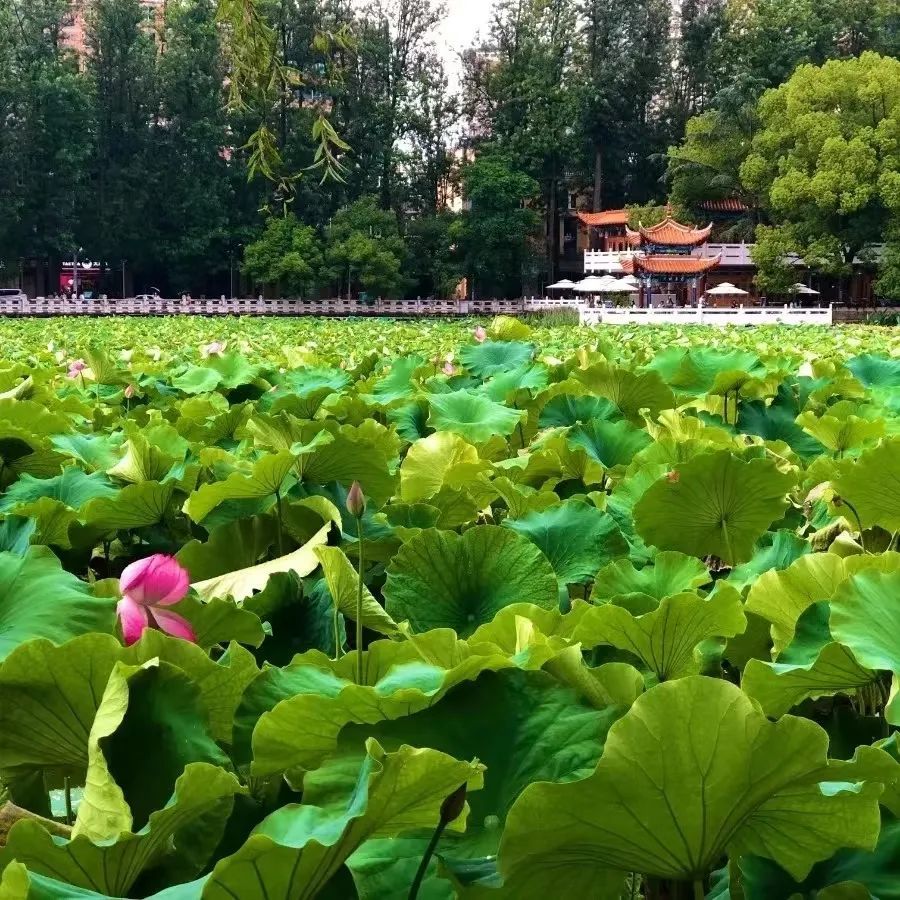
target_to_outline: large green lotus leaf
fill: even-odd
[[[203,366],[189,366],[184,373],[171,380],[172,387],[191,395],[206,393],[219,389],[228,390],[251,384],[260,372],[260,366],[252,366],[239,354],[229,353],[218,357],[210,357]]]
[[[811,552],[812,548],[808,542],[787,529],[780,529],[773,533],[769,532],[764,535],[757,544],[752,557],[748,562],[734,568],[726,577],[729,582],[741,590],[754,583],[759,576],[773,569],[781,570],[785,569],[801,556]]]
[[[662,681],[700,672],[702,661],[696,651],[697,645],[709,639],[731,637],[742,632],[747,625],[740,596],[734,589],[723,585],[705,599],[694,593],[682,593],[662,599],[657,608],[637,616],[628,610],[610,603],[594,607],[579,603],[572,615],[571,640],[587,648],[607,644],[634,654]]]
[[[400,467],[400,497],[407,502],[431,499],[444,487],[463,488],[482,474],[490,471],[490,464],[480,458],[477,449],[457,434],[445,431],[435,433],[412,444]]]
[[[43,497],[35,501],[16,506],[16,517],[26,518],[34,524],[32,543],[69,549],[73,545],[69,528],[79,520],[79,513],[60,501],[47,497]]]
[[[272,495],[281,490],[286,478],[296,462],[294,455],[286,450],[273,454],[267,454],[255,462],[250,472],[235,471],[224,480],[202,485],[187,498],[184,505],[184,512],[195,522],[201,522],[218,506],[226,501],[264,498]]]
[[[674,408],[676,404],[674,394],[655,371],[648,371],[637,373],[625,368],[616,366],[604,361],[587,368],[573,371],[572,377],[582,383],[595,395],[606,398],[613,402],[626,418],[634,422],[641,422],[640,410],[647,409],[653,419],[661,410]]]
[[[835,639],[846,646],[863,666],[895,672],[895,686],[900,667],[900,570],[886,572],[870,569],[851,576],[839,586],[831,600],[831,629]],[[900,722],[900,710],[894,696],[897,692],[895,687],[886,711],[887,720],[893,723]]]
[[[536,671],[572,649],[562,638],[547,638],[524,616],[551,612],[521,603],[509,614],[478,630],[468,643],[450,629],[436,629],[420,635],[412,634],[407,642],[379,641],[371,643],[363,656],[364,684],[357,684],[356,651],[334,661],[316,650],[305,654],[283,669],[264,669],[247,689],[235,718],[235,747],[246,747],[252,731],[253,773],[264,776],[299,769],[314,769],[335,750],[341,729],[350,723],[371,724],[407,716],[437,703],[450,689],[487,671],[517,668]],[[560,680],[571,683],[568,670]],[[618,692],[612,682],[606,693]]]
[[[596,575],[592,595],[593,601],[606,600],[623,595],[641,594],[659,601],[666,597],[693,590],[709,582],[711,578],[705,565],[696,558],[674,551],[661,551],[654,556],[652,564],[639,569],[629,560],[616,560],[603,567]]]
[[[855,462],[843,468],[832,483],[837,494],[852,504],[858,515],[863,529],[878,525],[890,532],[900,531],[900,436],[895,436],[884,440],[876,447],[861,454]]]
[[[99,497],[88,502],[80,517],[85,525],[103,532],[140,528],[160,523],[165,517],[169,509],[176,485],[172,481],[162,484],[156,481],[145,481],[128,485],[112,497]]]
[[[217,598],[229,597],[238,602],[244,601],[256,592],[264,589],[270,577],[276,573],[293,572],[299,577],[304,577],[312,573],[319,565],[319,560],[315,553],[316,548],[326,544],[334,522],[329,521],[319,529],[308,542],[293,552],[280,557],[233,571],[224,573],[192,584],[193,588],[201,598],[208,601]]]
[[[739,429],[743,434],[754,435],[769,441],[783,441],[796,453],[805,459],[811,459],[823,453],[825,449],[820,441],[797,424],[795,410],[776,403],[767,406],[766,401],[759,401],[748,401],[741,404],[739,415]]]
[[[203,900],[271,900],[276,897],[306,900],[316,897],[349,856],[368,839],[395,836],[409,830],[436,827],[442,802],[463,784],[475,791],[482,785],[482,767],[476,763],[461,762],[434,750],[405,747],[388,754],[372,739],[366,745],[367,753],[352,789],[333,799],[327,782],[316,786],[331,801],[321,806],[317,790],[305,792],[303,805],[287,805],[266,818],[239,851],[217,863],[204,889]],[[468,811],[451,828],[461,828]]]
[[[365,398],[371,402],[387,405],[397,401],[411,398],[415,392],[415,386],[413,382],[413,374],[426,362],[422,356],[413,354],[408,356],[394,358],[390,363],[390,372],[375,382],[371,395]]]
[[[430,413],[427,424],[438,431],[455,433],[470,441],[484,442],[496,435],[509,436],[523,420],[524,412],[507,408],[501,404],[493,401],[483,394],[467,390],[461,390],[450,393],[429,395]]]
[[[875,851],[855,850],[841,850],[829,859],[816,864],[806,878],[798,882],[774,862],[758,857],[745,857],[739,861],[741,896],[747,900],[791,900],[796,897],[805,900],[869,900],[874,897],[880,900],[900,900],[900,823],[891,815],[883,813],[881,833]],[[837,887],[855,884],[861,892],[836,892]]]
[[[861,383],[867,387],[884,388],[895,388],[900,387],[900,360],[883,356],[867,353],[853,358],[847,361],[846,366]]]
[[[146,825],[152,813],[166,806],[185,767],[190,763],[205,762],[226,769],[232,768],[230,761],[211,736],[200,686],[176,666],[155,658],[141,665],[115,663],[97,708],[88,739],[88,761],[84,792],[76,817],[73,837],[84,835],[96,842],[116,839],[122,831],[138,831]]]
[[[177,457],[154,445],[143,435],[135,434],[125,443],[125,453],[119,462],[108,470],[109,475],[133,484],[138,484],[149,481],[164,481],[176,462],[181,461]]]
[[[439,750],[457,758],[476,758],[486,767],[484,788],[469,799],[471,809],[465,834],[445,837],[438,848],[442,857],[469,858],[496,854],[508,810],[526,785],[539,781],[565,782],[589,776],[598,761],[609,726],[624,712],[624,708],[592,709],[579,700],[574,691],[557,683],[546,673],[510,671],[484,674],[475,681],[460,685],[436,706],[409,717],[373,726],[350,726],[342,732],[336,755],[304,779],[304,790],[309,790],[322,780],[338,784],[341,772],[351,779],[369,732],[388,750],[414,740],[418,746]],[[369,842],[348,861],[362,896],[377,896],[382,900],[405,900],[430,835],[425,834],[408,840],[401,856],[387,841]],[[422,895],[452,897],[451,885],[436,878],[437,861],[433,863]]]
[[[194,582],[206,580],[233,570],[253,566],[266,557],[270,549],[277,542],[277,522],[274,517],[256,516],[230,522],[214,529],[206,542],[193,540],[184,545],[175,556],[180,564],[186,568]]]
[[[849,450],[857,449],[882,437],[885,432],[884,420],[870,420],[851,414],[832,415],[827,413],[820,416],[811,411],[805,411],[798,416],[796,421],[804,430],[830,451],[841,454]]]
[[[567,427],[597,419],[606,420],[614,420],[622,417],[618,408],[610,399],[589,395],[560,394],[553,397],[541,407],[538,422],[539,428]]]
[[[507,371],[495,373],[484,385],[482,390],[492,400],[503,403],[520,391],[527,392],[521,395],[527,399],[530,395],[528,392],[535,392],[547,387],[549,375],[545,365],[539,364],[526,364]]]
[[[463,637],[469,635],[481,624],[491,620],[500,609],[513,603],[526,602],[550,609],[558,602],[557,580],[550,562],[533,543],[507,529],[491,526],[477,526],[466,531],[462,536],[429,528],[402,546],[389,565],[384,592],[387,612],[397,621],[407,619],[414,631],[421,632],[434,628],[452,627]]]
[[[37,524],[33,519],[20,516],[7,515],[0,524],[0,552],[9,552],[19,556],[24,556],[30,547],[32,537],[35,533]]]
[[[745,692],[759,703],[766,714],[773,717],[779,717],[805,700],[842,693],[853,694],[857,688],[871,683],[877,678],[876,674],[858,663],[851,651],[840,643],[832,642],[824,646],[814,660],[805,664],[773,663],[751,658],[745,666],[741,684]]]
[[[207,601],[203,601],[193,594],[189,594],[181,601],[172,607],[172,611],[186,619],[192,626],[195,636],[194,643],[205,650],[209,650],[219,644],[227,644],[232,641],[258,648],[268,636],[260,617],[240,603],[224,598],[217,598]]]
[[[124,434],[116,433],[105,435],[72,433],[55,435],[50,439],[53,447],[60,452],[78,461],[89,471],[105,471],[115,465],[121,458],[120,448],[124,438]]]
[[[33,640],[14,651],[0,666],[0,770],[7,772],[38,770],[83,771],[88,761],[88,738],[104,691],[117,662],[136,666],[157,657],[187,673],[200,687],[203,705],[209,716],[210,732],[224,746],[231,742],[233,716],[245,688],[258,672],[250,652],[234,644],[215,662],[197,646],[149,629],[137,643],[125,649],[112,635],[86,634],[57,647],[47,640]]]
[[[486,341],[480,344],[464,345],[460,351],[460,360],[470,372],[477,377],[483,379],[496,374],[507,372],[530,363],[534,354],[534,348],[532,344],[515,341]]]
[[[45,638],[56,643],[62,643],[77,635],[93,632],[112,633],[115,621],[115,602],[109,599],[92,596],[86,584],[63,569],[55,555],[47,549],[35,547],[22,556],[6,552],[0,554],[0,660],[4,659],[17,647],[34,638]]]
[[[338,547],[318,546],[314,551],[322,567],[322,572],[334,605],[345,617],[355,621],[357,617],[358,573],[342,550]],[[398,626],[364,584],[363,589],[361,621],[364,627],[383,635],[390,636],[399,634]]]
[[[813,865],[843,847],[873,849],[878,838],[880,784],[828,784],[849,780],[843,769],[831,773],[827,763],[828,734],[813,722],[789,716],[773,723],[735,686],[720,679],[692,676],[660,684],[638,698],[631,710],[611,727],[599,766],[589,778],[566,785],[535,784],[525,790],[509,815],[500,853],[500,869],[505,878],[528,876],[535,898],[542,887],[552,897],[559,871],[619,869],[657,877],[691,881],[703,878],[726,853],[735,858],[751,853],[773,859],[798,879],[805,877]]]
[[[678,468],[673,475],[659,480],[646,491],[634,507],[636,529],[646,542],[665,550],[675,550],[702,558],[711,555],[733,564],[752,558],[754,544],[773,522],[782,516],[788,504],[786,496],[796,482],[792,475],[781,472],[771,460],[758,458],[744,461],[725,450],[696,457]]]
[[[593,419],[588,422],[576,425],[569,431],[568,442],[574,446],[583,447],[592,458],[608,469],[618,465],[627,465],[640,450],[650,444],[651,440],[646,432],[633,426],[627,421],[612,422],[604,419]]]
[[[75,510],[79,510],[89,501],[95,498],[115,496],[117,490],[102,473],[87,474],[74,466],[69,466],[60,474],[52,478],[35,478],[27,474],[22,475],[13,485],[8,488],[0,501],[0,512],[15,510],[18,506],[45,498],[56,500]]]
[[[332,440],[316,448],[314,452],[303,456],[297,461],[302,480],[306,483],[325,485],[335,482],[349,489],[354,481],[358,481],[371,505],[380,506],[394,494],[397,450],[400,442],[396,434],[370,418],[360,426],[342,425],[331,430]]]
[[[70,840],[52,837],[40,823],[26,820],[18,823],[10,830],[5,848],[0,853],[0,867],[13,859],[27,866],[30,871],[63,880],[70,885],[118,896],[127,894],[143,871],[158,866],[164,867],[169,878],[187,879],[198,875],[219,842],[232,809],[234,794],[247,793],[235,776],[219,768],[203,763],[188,764],[176,782],[173,795],[165,807],[150,814],[147,824],[137,833],[124,832],[113,842],[95,843],[85,836],[78,836]]]
[[[799,558],[784,570],[769,570],[754,583],[747,597],[747,609],[772,623],[772,633],[776,651],[780,653],[793,639],[796,622],[807,608],[820,601],[829,599],[845,579],[864,570],[873,569],[884,572],[900,571],[900,553],[889,553],[843,558],[831,553],[808,554]]]
[[[608,514],[580,500],[568,500],[544,510],[529,513],[517,519],[506,519],[502,524],[528,539],[544,553],[563,585],[591,582],[600,567],[613,558],[627,554],[628,547],[615,522]]]
[[[728,390],[734,389],[730,386],[731,379],[738,379],[737,387],[740,383],[739,375],[745,380],[754,375],[764,374],[765,370],[756,354],[745,350],[735,349],[725,351],[703,346],[688,349],[672,348],[657,355],[649,367],[653,371],[660,373],[666,381],[681,392],[693,396],[698,396],[714,390],[718,378],[720,386],[729,385]]]

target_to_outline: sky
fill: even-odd
[[[489,22],[493,0],[446,0],[447,17],[439,28],[437,37],[438,43],[445,56],[449,70],[455,73],[459,71],[458,56],[461,51],[470,46],[479,31],[484,31]]]

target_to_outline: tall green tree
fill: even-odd
[[[278,296],[303,296],[318,286],[322,275],[323,258],[320,240],[312,227],[301,224],[293,214],[270,218],[262,235],[245,249],[243,269],[247,277],[255,284],[273,288]]]
[[[775,227],[760,231],[755,256],[763,279],[778,277],[780,261],[786,251],[798,254],[811,266],[838,277],[842,283],[857,258],[871,245],[880,242],[900,213],[900,61],[868,51],[858,58],[828,62],[821,67],[801,66],[785,84],[764,94],[759,109],[761,127],[741,168],[742,184],[762,198]],[[769,252],[770,245],[777,246],[777,253]]]
[[[529,206],[540,189],[538,183],[526,173],[514,169],[508,160],[496,155],[484,154],[463,170],[464,190],[469,206],[454,224],[451,233],[457,246],[462,270],[468,278],[470,295],[474,297],[509,297],[521,295],[525,281],[533,277],[540,254],[539,232],[540,216]]]

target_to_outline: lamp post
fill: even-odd
[[[126,260],[123,259],[121,262],[122,287],[122,299],[124,300],[126,296]]]
[[[74,299],[78,299],[78,276],[79,256],[83,251],[83,247],[78,247],[75,251],[74,255],[73,272],[73,295]]]

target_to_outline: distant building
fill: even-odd
[[[87,25],[93,0],[70,0],[68,10],[61,23],[60,32],[60,41],[62,46],[72,51],[82,59],[89,53]],[[145,14],[145,27],[157,43],[161,42],[167,0],[138,0]]]

